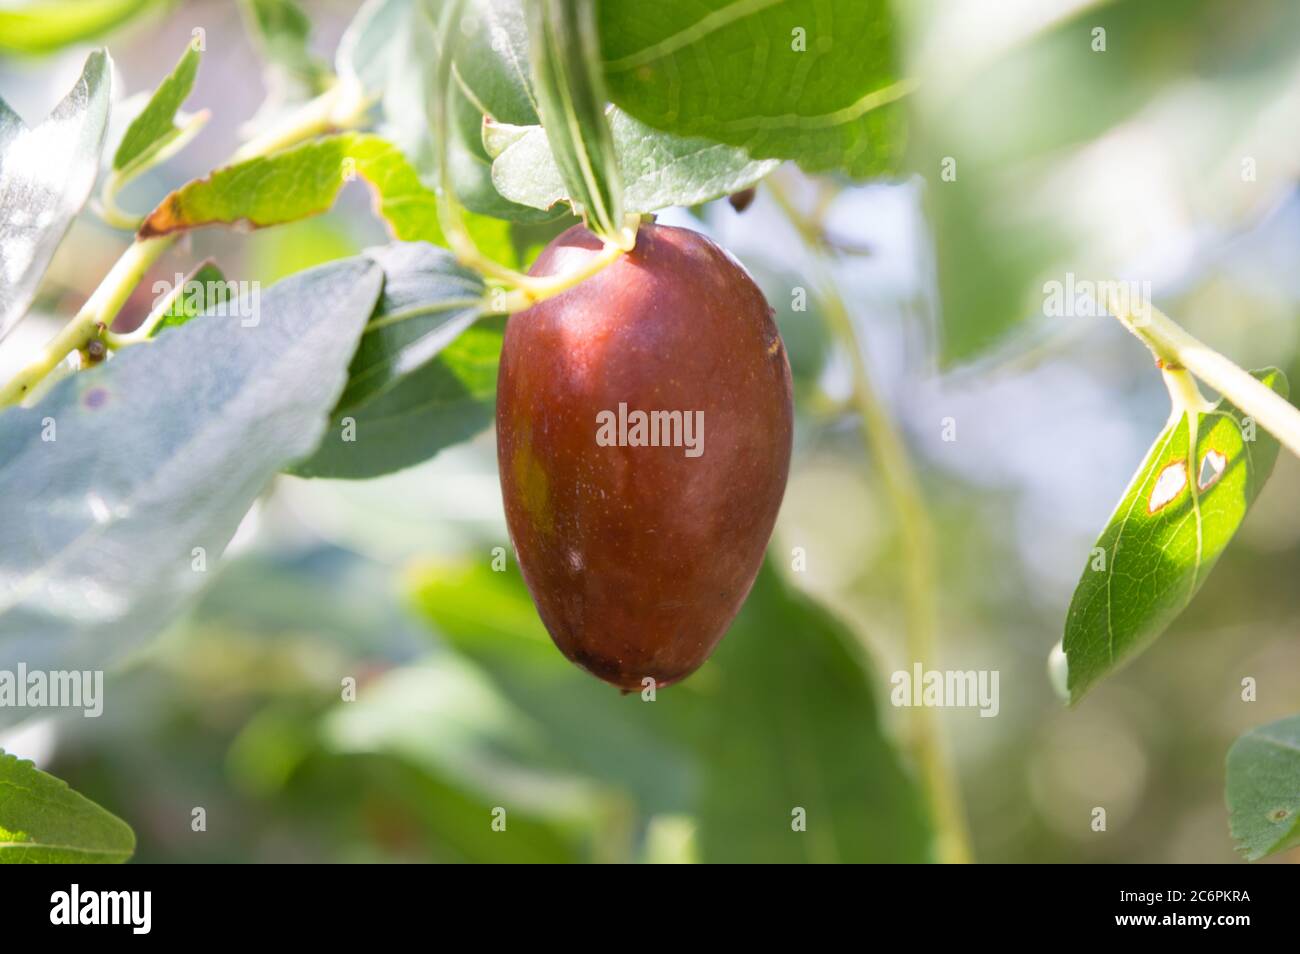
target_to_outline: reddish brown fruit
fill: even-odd
[[[768,304],[745,270],[711,241],[690,230],[643,224],[634,250],[567,292],[509,318],[497,386],[498,459],[507,521],[526,583],[552,639],[570,660],[617,687],[640,690],[648,676],[660,687],[684,678],[701,665],[723,636],[754,582],[784,493],[791,449],[793,415],[789,364]],[[570,272],[602,248],[591,232],[575,226],[550,243],[531,270],[536,276]],[[672,427],[637,427],[637,412],[683,412]],[[657,446],[632,446],[654,431],[668,439]],[[642,423],[664,425],[672,419],[660,416]]]

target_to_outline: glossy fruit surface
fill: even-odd
[[[642,689],[648,677],[661,687],[689,675],[709,656],[742,605],[760,566],[785,489],[791,450],[793,415],[790,370],[784,347],[764,296],[743,268],[711,241],[691,230],[643,224],[634,250],[572,289],[509,318],[498,379],[498,460],[507,520],[522,572],[541,617],[557,646],[573,662],[622,689]],[[579,226],[555,238],[532,267],[535,276],[569,272],[602,248],[598,239]]]

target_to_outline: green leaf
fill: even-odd
[[[95,668],[115,659],[166,624],[205,579],[255,498],[282,467],[314,450],[346,379],[345,370],[380,292],[383,274],[371,260],[359,257],[301,273],[239,303],[240,322],[205,315],[148,342],[121,349],[111,361],[59,382],[35,408],[11,408],[0,415],[0,536],[0,657],[26,661],[31,668]]]
[[[480,113],[502,123],[518,125],[535,125],[540,122],[536,96],[532,88],[528,35],[522,4],[517,0],[483,0],[467,9],[455,41],[454,64],[456,78]]]
[[[350,412],[387,391],[411,373],[422,368],[481,315],[486,289],[479,275],[458,265],[449,253],[424,243],[397,244],[367,253],[385,270],[385,285],[376,312],[366,328],[349,371],[349,380],[338,409]]]
[[[742,150],[700,138],[684,139],[654,130],[614,107],[608,115],[623,186],[624,209],[630,213],[644,213],[671,206],[690,206],[748,188],[779,165],[779,160],[754,161]],[[492,179],[498,192],[508,199],[540,210],[571,199],[553,158],[546,131],[540,126],[493,131],[494,145],[505,146],[492,164]],[[582,211],[581,199],[572,199],[578,213]]]
[[[533,0],[527,7],[530,48],[540,117],[548,132],[551,152],[567,193],[582,210],[589,227],[596,235],[625,244],[623,192],[612,133],[605,113],[607,98],[596,63],[599,53],[593,4],[580,0]]]
[[[203,313],[213,311],[233,300],[234,286],[226,281],[223,273],[214,263],[208,261],[203,263],[186,277],[184,283],[174,291],[175,295],[163,316],[150,332],[149,337],[155,337],[164,330],[181,326]]]
[[[0,751],[0,864],[67,863],[123,863],[135,852],[135,834],[125,822],[68,787],[66,783],[35,768],[34,763]]]
[[[373,134],[346,133],[316,140],[267,157],[258,157],[218,170],[205,179],[194,180],[170,195],[147,217],[140,231],[142,238],[168,234],[212,224],[245,224],[258,228],[289,222],[328,210],[348,180],[356,175],[368,181],[379,197],[378,210],[399,240],[444,242],[437,218],[435,194],[423,185],[414,169],[395,145]]]
[[[846,626],[784,582],[769,560],[761,572],[741,612],[713,658],[718,685],[709,702],[710,723],[702,734],[703,789],[699,811],[699,845],[705,862],[913,862],[930,860],[931,835],[920,793],[905,771],[881,724],[875,688],[878,680]],[[797,807],[806,810],[807,831],[792,831],[792,811]]]
[[[88,57],[79,81],[42,124],[32,130],[0,99],[0,340],[25,314],[54,253],[72,221],[84,204],[95,181],[108,118],[111,62],[106,52],[97,50]]]
[[[180,107],[193,88],[201,54],[193,46],[189,46],[172,72],[159,86],[143,110],[128,127],[113,158],[112,168],[121,182],[125,182],[152,163],[165,148],[174,142],[183,130],[173,122]]]
[[[315,140],[267,157],[257,157],[220,169],[203,179],[194,180],[167,196],[141,225],[140,237],[164,235],[214,224],[237,225],[261,228],[295,221],[330,209],[345,184],[355,176],[367,181],[377,194],[377,210],[396,239],[446,244],[438,219],[436,194],[422,183],[419,173],[396,145],[375,134],[350,132]],[[467,228],[482,250],[505,264],[514,264],[515,256],[508,222],[471,214],[465,217]]]
[[[484,146],[484,116],[471,101],[458,91],[452,95],[452,124],[448,156],[452,187],[458,200],[467,209],[480,214],[516,222],[536,223],[554,220],[561,212],[549,209],[553,202],[544,206],[533,202],[521,203],[509,200],[501,194],[494,182],[494,162]],[[544,159],[558,184],[559,175],[547,146],[543,144],[545,151]],[[530,127],[539,131],[542,127]]]
[[[34,54],[47,53],[69,45],[93,38],[125,23],[153,7],[161,6],[160,0],[36,0],[26,3],[0,8],[0,53]]]
[[[473,436],[492,422],[503,319],[478,324],[486,290],[479,276],[456,265],[449,253],[425,244],[397,244],[368,252],[385,270],[385,289],[351,364],[347,388],[332,412],[330,428],[314,454],[290,470],[301,477],[371,478],[419,463],[445,447]]]
[[[1238,849],[1251,861],[1300,845],[1300,714],[1250,730],[1237,739],[1230,749],[1227,758],[1226,798],[1230,814],[1230,827]]]
[[[1185,609],[1232,538],[1272,470],[1278,451],[1278,442],[1224,399],[1206,413],[1177,412],[1158,436],[1097,541],[1073,597],[1067,618],[1063,643],[1070,700],[1076,702],[1093,683],[1140,653]],[[1287,380],[1279,369],[1267,369],[1252,373],[1280,395],[1288,395]],[[1194,441],[1195,454],[1187,453]]]
[[[902,154],[902,108],[892,102],[902,92],[894,48],[894,25],[887,0],[802,0],[780,3],[746,0],[704,5],[690,0],[663,0],[657,3],[603,3],[598,5],[600,45],[611,99],[631,115],[655,128],[686,137],[703,137],[743,148],[754,158],[794,159],[809,172],[840,169],[857,178],[893,172]]]

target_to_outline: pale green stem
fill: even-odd
[[[18,403],[47,374],[70,353],[85,347],[109,326],[120,309],[144,275],[173,242],[172,236],[133,242],[76,315],[42,350],[37,357],[0,389],[0,407]]]
[[[22,401],[38,382],[73,351],[86,347],[92,340],[105,334],[125,302],[144,275],[175,242],[179,236],[175,234],[133,241],[85,304],[64,328],[44,346],[40,353],[0,390],[0,408]],[[232,163],[272,152],[312,137],[333,128],[340,128],[359,122],[365,112],[365,104],[348,84],[336,83],[333,87],[289,116],[282,124],[244,145],[230,158]],[[141,339],[123,334],[112,340],[127,345]]]
[[[1165,367],[1172,369],[1182,368],[1216,391],[1271,434],[1294,455],[1300,458],[1300,410],[1259,380],[1190,334],[1149,303],[1143,303],[1141,312],[1135,311],[1114,295],[1108,295],[1105,305],[1134,335],[1144,342]]]
[[[819,225],[802,214],[775,181],[767,180],[772,195],[810,247],[823,309],[851,362],[854,385],[853,401],[861,419],[864,439],[881,474],[887,497],[897,518],[903,561],[903,592],[906,622],[905,639],[908,656],[926,671],[935,667],[935,564],[933,527],[906,447],[875,390],[852,319],[820,252],[824,241]],[[944,863],[969,863],[972,859],[959,785],[935,708],[917,705],[910,709],[912,720],[911,744],[935,829],[935,856]]]

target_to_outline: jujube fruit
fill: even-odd
[[[622,689],[640,689],[650,677],[660,687],[684,678],[703,663],[727,630],[754,582],[784,493],[791,450],[793,415],[789,363],[769,305],[745,270],[713,242],[690,230],[647,224],[638,233],[635,249],[581,283],[508,319],[499,373],[497,414],[498,458],[507,522],[525,581],[553,641],[572,662]],[[576,226],[550,242],[530,271],[535,275],[569,274],[602,249],[598,238]]]

